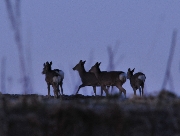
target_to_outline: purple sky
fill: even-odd
[[[109,63],[107,48],[109,45],[113,48],[116,44],[120,45],[115,56],[115,62],[122,55],[122,59],[115,65],[115,70],[127,72],[127,68],[135,68],[135,72],[141,71],[145,73],[147,78],[145,84],[145,93],[147,94],[160,91],[164,77],[168,57],[172,38],[172,33],[175,28],[178,30],[180,29],[180,1],[162,0],[153,0],[149,1],[141,0],[136,1],[130,0],[122,1],[124,0],[103,1],[91,0],[93,1],[83,0],[74,1],[58,0],[49,1],[41,0],[27,0],[21,2],[21,24],[24,52],[28,58],[28,52],[31,56],[31,61],[26,64],[30,66],[29,74],[32,80],[33,89],[32,93],[47,95],[47,87],[42,74],[43,63],[47,61],[52,61],[53,63],[52,67],[63,70],[65,74],[64,85],[63,84],[65,94],[74,94],[77,88],[77,84],[81,84],[78,72],[71,69],[78,63],[80,59],[86,60],[85,69],[89,70],[91,66],[95,64],[95,62],[102,62],[101,66],[101,70],[112,70],[107,68]],[[8,17],[5,1],[1,1],[0,4],[0,33],[0,44],[1,48],[0,53],[0,61],[4,56],[6,59],[6,93],[23,93],[22,86],[20,82],[20,75],[18,53],[17,46],[14,39],[14,34],[11,28],[10,21]],[[178,32],[175,52],[171,70],[171,74],[173,78],[174,91],[178,94],[180,94],[180,65],[180,53],[179,55],[180,47],[180,36]],[[93,95],[92,87],[85,87],[78,92],[87,95]],[[130,87],[129,80],[123,85],[127,92],[127,96],[133,94],[132,88]],[[168,85],[166,89],[171,89]],[[100,93],[98,88],[98,93]]]

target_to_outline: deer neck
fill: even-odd
[[[133,75],[130,75],[129,79],[131,83]]]
[[[84,69],[80,69],[79,71],[78,69],[78,72],[81,78],[82,77],[83,77],[85,73],[87,73]]]
[[[51,76],[51,75],[53,71],[54,70],[48,70],[47,72],[46,70],[45,77],[47,77]]]
[[[94,73],[97,79],[99,79],[101,72],[102,71],[98,71],[94,72]]]

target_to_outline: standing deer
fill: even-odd
[[[123,91],[124,94],[126,98],[126,91],[122,86],[126,81],[126,73],[121,71],[117,71],[105,72],[101,71],[99,67],[101,63],[98,63],[98,62],[93,66],[91,67],[90,72],[94,73],[97,78],[99,83],[103,89],[106,93],[108,96],[108,91],[106,87],[107,86],[115,86],[119,89],[120,93],[121,95]]]
[[[144,74],[140,72],[137,73],[133,75],[133,73],[135,69],[135,67],[132,71],[129,67],[127,74],[127,78],[128,80],[129,78],[130,82],[132,89],[133,87],[134,95],[136,95],[136,90],[139,89],[140,96],[143,96],[144,92],[144,85],[146,77],[145,74]],[[142,88],[142,93],[141,91]]]
[[[54,90],[54,95],[56,99],[58,96],[59,93],[60,95],[59,84],[61,88],[61,92],[63,96],[63,88],[62,86],[64,77],[64,73],[63,71],[58,69],[52,70],[51,71],[52,60],[49,64],[48,60],[45,64],[44,62],[44,67],[42,73],[43,74],[45,74],[45,80],[47,84],[48,92],[48,96],[50,96],[50,86],[51,84]]]
[[[77,70],[81,79],[82,83],[78,88],[77,92],[76,93],[77,95],[80,89],[81,88],[87,86],[92,86],[94,91],[95,96],[96,94],[96,86],[100,86],[97,79],[94,74],[90,72],[86,72],[85,67],[84,69],[84,65],[86,61],[84,61],[80,60],[78,64],[73,68],[73,70]],[[101,93],[102,95],[102,92]]]

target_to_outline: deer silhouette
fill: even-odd
[[[61,92],[63,96],[63,89],[62,84],[63,86],[64,72],[62,70],[56,69],[52,70],[51,68],[52,62],[52,60],[49,64],[48,60],[43,66],[44,66],[42,73],[43,74],[45,74],[45,80],[47,84],[48,92],[48,96],[50,96],[50,86],[51,84],[54,90],[54,95],[56,99],[60,94],[59,85],[61,88]]]
[[[100,85],[106,93],[106,95],[110,95],[108,93],[108,88],[107,90],[106,86],[116,86],[119,90],[121,95],[123,91],[124,94],[126,98],[126,91],[122,86],[126,81],[126,73],[122,71],[115,71],[105,72],[101,71],[99,67],[101,63],[99,63],[97,62],[94,66],[93,65],[89,71],[95,74],[96,78],[97,78]]]
[[[140,96],[143,96],[144,92],[144,85],[146,77],[144,73],[140,72],[133,74],[133,73],[135,69],[135,67],[132,71],[129,67],[127,74],[127,79],[131,80],[130,81],[130,84],[133,89],[134,93],[135,96],[136,94],[136,90],[139,89]]]
[[[93,73],[89,72],[86,71],[84,67],[84,65],[86,61],[84,61],[80,60],[78,64],[73,68],[73,70],[77,70],[81,79],[82,83],[81,86],[80,84],[76,93],[77,95],[80,89],[81,88],[87,86],[92,86],[94,91],[95,96],[96,94],[96,87],[99,86],[100,86],[96,77]],[[101,96],[102,94],[102,88],[101,90]]]

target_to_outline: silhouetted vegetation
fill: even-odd
[[[0,116],[1,121],[0,124],[0,135],[34,135],[38,136],[45,135],[60,135],[64,136],[71,135],[78,136],[82,135],[91,136],[103,135],[104,136],[109,135],[113,136],[120,135],[125,135],[130,136],[135,135],[142,136],[161,135],[165,136],[174,135],[180,135],[180,99],[174,94],[170,92],[163,90],[157,96],[139,97],[134,97],[130,99],[121,99],[117,97],[112,96],[108,98],[106,97],[96,96],[71,95],[71,96],[64,95],[59,99],[54,99],[54,97],[49,98],[44,96],[36,95],[11,95],[5,94],[0,96],[1,105]]]
[[[22,86],[24,94],[26,94],[32,91],[32,84],[31,79],[28,75],[28,68],[30,73],[31,69],[30,71],[31,66],[26,65],[27,62],[31,64],[33,64],[32,63],[27,61],[25,57],[24,48],[22,33],[21,18],[21,0],[12,1],[10,0],[5,0],[5,2],[9,19],[12,30],[12,31],[14,34],[14,38],[17,48],[18,52],[19,64],[19,74],[21,78]],[[28,53],[29,56],[28,55],[29,60],[30,61],[31,59],[29,57],[32,56]],[[28,52],[30,52],[29,50]]]

